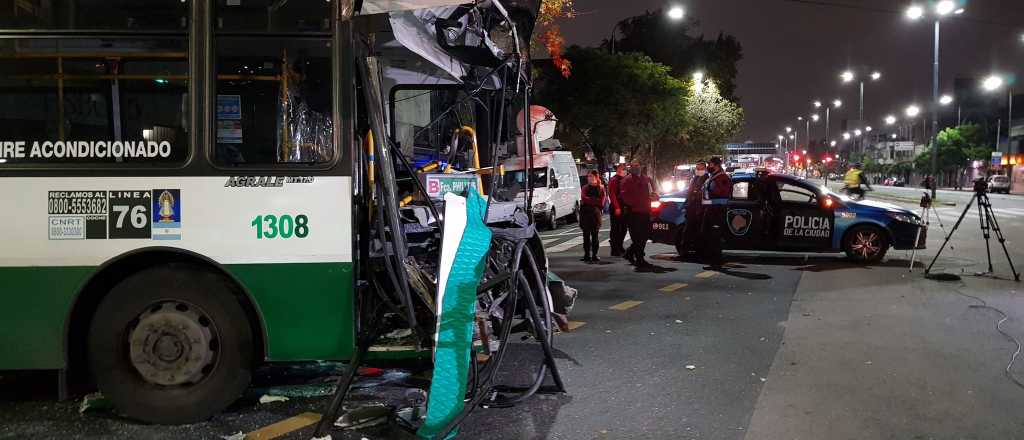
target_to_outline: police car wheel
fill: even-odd
[[[889,248],[888,239],[883,231],[877,227],[869,226],[856,228],[848,233],[844,241],[844,249],[848,257],[854,261],[860,263],[875,263],[883,259]]]

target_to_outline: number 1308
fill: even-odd
[[[308,216],[299,214],[293,218],[291,215],[283,215],[279,216],[271,215],[264,215],[258,216],[251,222],[251,226],[256,230],[256,239],[274,239],[276,238],[289,239],[293,237],[298,238],[306,238],[309,234]]]

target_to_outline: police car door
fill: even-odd
[[[775,248],[797,250],[825,250],[831,248],[832,237],[834,232],[834,215],[832,211],[823,209],[820,203],[820,194],[809,187],[784,179],[777,179],[772,187],[775,191],[772,226],[775,239]]]
[[[733,193],[727,206],[725,223],[726,227],[725,237],[727,249],[757,249],[763,246],[765,231],[764,223],[765,209],[765,193],[762,182],[756,179],[746,179],[733,182]]]

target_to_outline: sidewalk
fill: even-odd
[[[856,271],[806,272],[791,307],[782,347],[776,356],[763,391],[757,402],[746,439],[893,439],[1019,438],[1024,429],[1018,410],[1024,405],[1024,392],[1002,374],[1015,347],[993,328],[1000,315],[992,310],[968,307],[979,302],[960,295],[957,291],[979,296],[1011,317],[1002,327],[1017,338],[1024,337],[1020,319],[1024,314],[1024,307],[1015,298],[1019,283],[967,277],[963,283],[942,283],[923,279],[920,269],[909,275],[905,266],[874,267],[871,279]],[[1024,365],[1015,364],[1014,370],[1018,377],[1024,375]],[[857,279],[839,280],[857,274]]]

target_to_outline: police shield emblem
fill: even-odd
[[[734,236],[744,236],[749,232],[751,224],[752,216],[751,211],[744,209],[734,209],[728,211],[726,220],[730,230]]]

